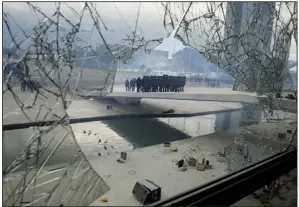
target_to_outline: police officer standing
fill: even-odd
[[[25,90],[25,81],[22,77],[21,82],[21,92],[24,92]]]
[[[137,86],[137,92],[140,92],[141,86],[141,81],[140,77],[138,77],[136,82]]]
[[[133,88],[134,82],[132,78],[130,81],[130,91],[134,91]]]
[[[128,78],[125,82],[125,85],[126,91],[129,91],[129,84],[130,86]]]
[[[135,89],[137,81],[135,77],[133,80],[133,91],[135,91]]]

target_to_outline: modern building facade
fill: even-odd
[[[228,70],[234,71],[236,80],[235,88],[239,90],[245,86],[246,90],[258,92],[274,91],[282,88],[283,80],[280,78],[282,71],[286,69],[286,63],[288,59],[288,55],[290,48],[290,39],[284,38],[282,34],[279,37],[279,32],[273,30],[275,6],[275,2],[228,2],[227,7],[225,21],[226,22],[224,34],[224,39],[228,45],[228,55],[230,68]],[[280,49],[274,53],[273,50],[274,46],[275,47]],[[274,32],[279,38],[274,40]],[[276,74],[276,77],[272,77],[272,74]],[[270,83],[272,79],[276,83]]]

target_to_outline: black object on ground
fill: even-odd
[[[162,112],[163,114],[170,113],[174,113],[174,111],[175,110],[172,109]]]
[[[178,169],[179,168],[183,167],[184,163],[184,162],[183,158],[182,160],[179,160],[177,164],[178,165]]]
[[[136,199],[142,204],[149,204],[160,200],[161,196],[161,187],[154,183],[154,182],[147,179],[144,180],[136,182],[132,192]]]
[[[164,147],[170,147],[171,143],[169,142],[164,142]]]
[[[127,153],[125,152],[121,152],[121,159],[123,160],[127,160]]]
[[[206,166],[209,166],[209,160],[206,160]]]
[[[291,100],[295,100],[296,99],[294,95],[293,94],[289,94],[285,97]]]
[[[124,163],[124,160],[120,159],[117,159],[117,162],[122,163]]]

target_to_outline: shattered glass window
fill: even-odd
[[[136,148],[148,149],[166,142],[178,142],[172,152],[180,154],[167,161],[172,171],[175,162],[181,159],[213,160],[212,165],[221,164],[218,176],[235,171],[273,154],[297,146],[297,89],[296,75],[297,71],[297,2],[94,2],[3,2],[3,61],[2,65],[3,99],[3,205],[26,206],[35,205],[39,206],[70,205],[79,206],[98,204],[100,197],[114,190],[111,184],[120,183],[112,173],[104,170],[105,164],[99,166],[102,160],[126,152],[129,159]],[[143,99],[136,101],[135,106],[120,106],[119,102],[128,102],[127,96],[137,100],[136,93],[125,91],[125,80],[145,76],[154,77],[166,73],[170,76],[186,76],[185,92],[179,93],[168,91],[159,97],[160,103],[141,92]],[[225,87],[245,96],[247,92],[255,95],[257,101],[253,104],[244,99],[239,103],[191,102],[199,94],[196,87],[205,89],[204,94],[208,94],[214,86],[220,95]],[[221,139],[216,141],[206,137],[195,139],[201,136],[223,132],[223,136],[229,137],[229,145]],[[148,172],[138,168],[125,170],[124,176],[133,176]],[[185,152],[181,152],[187,145],[183,141],[191,137],[194,142]],[[114,159],[107,168],[117,171],[117,163]],[[210,140],[214,151],[210,152],[207,147]],[[200,150],[205,147],[209,154],[202,155]],[[159,161],[160,157],[156,154],[150,157]],[[108,101],[107,97],[114,97],[113,103]],[[185,93],[191,97],[180,99]],[[172,99],[180,100],[165,100],[162,96]]]

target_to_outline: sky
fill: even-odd
[[[163,17],[164,13],[162,5],[160,2],[116,2],[118,3],[110,2],[97,2],[96,5],[97,10],[108,30],[105,30],[104,26],[100,23],[101,30],[106,41],[111,44],[123,43],[123,39],[126,38],[126,34],[130,34],[134,28],[139,7],[140,7],[140,15],[138,21],[138,27],[137,34],[144,36],[146,40],[154,39],[163,37],[164,39],[169,34],[163,26]],[[18,24],[23,28],[27,28],[28,32],[30,31],[32,27],[36,25],[37,17],[25,2],[3,2],[3,11],[9,13]],[[87,12],[82,19],[82,28],[87,32],[81,32],[79,36],[89,44],[93,45],[102,43],[100,36],[95,32],[91,33],[93,22]],[[68,7],[71,7],[80,14],[84,3],[78,2],[61,3],[61,12],[65,17],[73,22],[77,22],[79,19],[78,15]],[[56,6],[54,2],[31,2],[40,8],[45,14],[50,16],[54,14]],[[204,2],[200,2],[190,8],[191,13],[201,14],[207,12],[207,8]],[[296,45],[292,39],[290,55],[290,59],[296,59]],[[182,11],[178,8],[172,5],[172,11],[175,12],[180,18]],[[203,39],[199,38],[196,40],[201,43],[205,43]],[[4,41],[8,36],[4,28]],[[187,2],[185,2],[183,6],[187,7]]]

